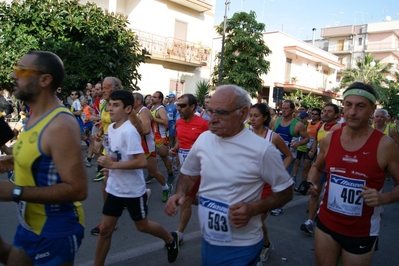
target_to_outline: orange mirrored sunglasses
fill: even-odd
[[[26,68],[17,65],[13,67],[13,69],[15,73],[18,77],[26,77],[33,73],[39,74],[43,74],[43,72],[34,69]]]

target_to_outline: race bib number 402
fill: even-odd
[[[208,241],[223,242],[230,242],[232,241],[230,225],[228,219],[228,214],[229,206],[228,204],[211,199],[200,196],[200,203],[198,208],[201,230],[202,228],[203,238]]]
[[[327,208],[335,212],[350,216],[361,216],[364,202],[362,197],[360,195],[363,190],[359,187],[367,185],[365,180],[361,180],[349,178],[337,175],[331,174],[328,192],[328,201]]]

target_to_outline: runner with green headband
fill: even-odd
[[[323,198],[317,214],[314,246],[317,265],[337,265],[338,259],[341,255],[343,265],[370,265],[374,251],[378,250],[378,238],[381,220],[382,206],[399,201],[399,184],[390,191],[381,191],[384,185],[386,172],[390,174],[395,184],[399,183],[399,151],[392,139],[369,125],[368,121],[376,108],[376,94],[373,88],[367,84],[355,82],[344,93],[344,113],[346,124],[325,136],[320,143],[320,152],[308,175],[308,180],[313,184],[307,193],[315,195],[323,170],[326,169],[327,175]]]

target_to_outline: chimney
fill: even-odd
[[[313,28],[312,31],[313,31],[312,40],[312,44],[314,47],[315,41],[315,36],[316,28]]]

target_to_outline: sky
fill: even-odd
[[[235,12],[244,12],[255,11],[258,22],[263,22],[266,26],[266,32],[279,30],[301,40],[311,40],[313,35],[312,28],[316,28],[315,36],[316,40],[320,38],[320,28],[339,26],[356,25],[390,20],[397,21],[399,26],[399,0],[330,0],[326,1],[318,0],[230,0],[216,0],[215,13],[215,26],[223,22],[226,8],[226,2],[230,2],[227,9],[227,18],[231,17]]]

